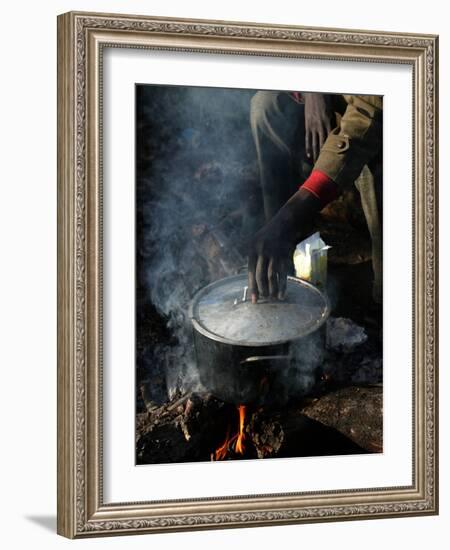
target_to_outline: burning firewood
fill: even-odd
[[[227,404],[208,394],[188,394],[177,397],[157,409],[139,415],[136,427],[137,464],[287,457],[316,456],[378,452],[382,450],[381,431],[376,419],[381,417],[381,388],[347,388],[307,402],[293,403],[281,409],[266,407],[252,408]]]

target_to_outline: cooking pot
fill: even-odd
[[[320,364],[325,344],[325,324],[330,312],[329,302],[325,294],[308,282],[288,276],[286,296],[283,301],[272,299],[261,299],[254,305],[247,294],[247,274],[240,274],[216,281],[198,291],[191,302],[189,312],[193,327],[197,364],[201,383],[214,395],[227,403],[242,404],[266,404],[281,403],[293,396],[308,393],[314,385],[317,368]]]

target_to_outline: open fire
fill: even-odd
[[[232,453],[244,455],[245,447],[244,443],[245,439],[245,430],[244,432],[245,423],[246,407],[242,405],[237,406],[239,417],[239,428],[237,432],[230,437],[230,426],[228,426],[225,441],[216,449],[214,453],[211,453],[211,460],[213,461],[224,460]]]

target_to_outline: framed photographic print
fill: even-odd
[[[138,533],[434,514],[438,512],[437,453],[437,36],[71,12],[58,17],[58,533],[70,538]]]

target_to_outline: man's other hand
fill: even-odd
[[[335,115],[331,106],[331,102],[326,94],[316,93],[303,93],[305,108],[305,148],[307,157],[314,162],[317,160],[321,149],[328,135],[335,125]]]

